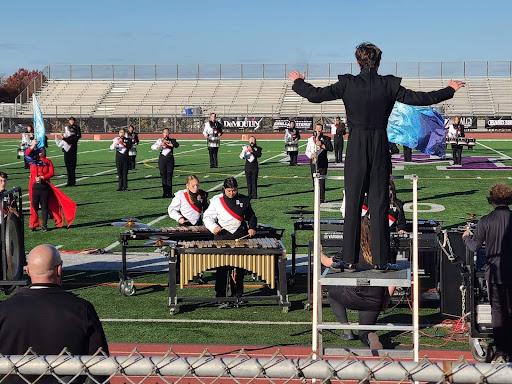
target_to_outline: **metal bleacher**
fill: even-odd
[[[343,101],[339,100],[317,104],[310,103],[293,92],[291,84],[287,79],[200,79],[148,80],[47,80],[36,94],[43,113],[48,116],[58,116],[75,115],[95,117],[112,116],[162,116],[183,115],[186,108],[200,107],[203,113],[215,112],[223,116],[297,116],[344,115],[345,111]],[[471,78],[465,80],[467,85],[458,92],[454,98],[443,103],[447,114],[451,115],[455,114],[480,116],[506,114],[512,114],[512,78]],[[449,79],[403,78],[402,85],[413,90],[429,91],[445,87]],[[331,84],[338,79],[312,79],[311,84],[321,87]],[[18,115],[28,115],[32,113],[30,101],[18,107]]]

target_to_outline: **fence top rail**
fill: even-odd
[[[49,79],[67,79],[76,80],[80,79],[99,80],[127,80],[200,79],[204,80],[227,79],[286,79],[288,72],[294,70],[305,71],[309,79],[335,79],[340,74],[348,73],[359,74],[359,68],[355,62],[343,63],[263,63],[241,64],[49,64],[42,71],[45,77]],[[383,74],[391,74],[406,78],[476,78],[512,78],[512,61],[449,61],[445,62],[382,62],[378,71]]]

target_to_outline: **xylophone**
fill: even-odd
[[[451,145],[451,144],[455,145],[466,146],[469,148],[467,149],[472,149],[476,144],[476,139],[472,138],[458,137],[460,138],[448,138],[448,136],[445,140],[446,145]]]
[[[129,276],[127,270],[127,250],[134,248],[158,248],[170,246],[175,242],[192,241],[202,241],[213,240],[214,236],[205,226],[175,226],[177,227],[147,228],[136,228],[120,233],[119,241],[122,248],[122,269],[119,274],[120,278],[119,287],[121,293],[126,296],[132,296],[135,292],[133,281]],[[267,237],[279,239],[283,236],[284,229],[279,229],[263,224],[258,224],[256,230],[256,237],[261,238]],[[156,240],[156,242],[147,242],[148,239]],[[147,241],[140,245],[141,240]],[[129,243],[134,241],[137,242],[132,245]]]
[[[251,238],[253,239],[204,241],[188,241],[178,242],[177,246],[171,247],[169,281],[169,307],[172,314],[178,310],[178,303],[176,283],[176,271],[179,266],[180,273],[180,288],[184,288],[185,283],[192,281],[195,276],[208,270],[224,266],[232,266],[246,269],[256,274],[269,285],[271,289],[277,289],[276,295],[270,296],[257,296],[245,295],[241,298],[180,298],[179,301],[208,302],[269,300],[276,300],[285,312],[290,305],[287,295],[286,264],[286,252],[281,242],[274,238]]]

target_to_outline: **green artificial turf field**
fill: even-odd
[[[91,141],[81,140],[79,147],[76,187],[61,187],[63,191],[78,204],[75,222],[70,228],[53,230],[46,232],[28,232],[28,215],[25,220],[26,250],[42,243],[61,245],[63,250],[79,250],[89,248],[105,248],[117,241],[120,230],[109,224],[124,217],[136,217],[154,227],[171,226],[176,224],[166,215],[170,200],[160,198],[162,193],[157,163],[158,153],[150,150],[151,141],[142,141],[138,150],[137,169],[129,173],[129,192],[116,192],[117,180],[113,152],[109,150],[110,141]],[[276,305],[251,304],[242,308],[222,311],[210,306],[185,306],[172,319],[210,319],[210,323],[139,323],[105,322],[105,328],[110,342],[161,342],[279,344],[309,344],[311,335],[291,336],[308,329],[309,325],[277,324],[280,322],[311,322],[311,313],[302,309],[305,296],[305,280],[299,279],[289,294],[293,309],[288,313],[282,313]],[[465,220],[457,218],[468,213],[485,214],[491,210],[486,200],[488,188],[494,181],[510,182],[512,174],[509,170],[438,170],[436,166],[448,166],[446,161],[441,163],[405,164],[403,169],[395,169],[394,175],[418,174],[419,178],[419,203],[440,204],[444,209],[439,212],[428,211],[429,206],[421,205],[420,218],[432,218],[444,220],[444,228],[465,224]],[[283,242],[290,253],[290,236],[293,220],[282,212],[294,209],[294,205],[305,205],[312,209],[313,197],[309,166],[288,167],[282,141],[260,140],[258,144],[264,148],[260,168],[258,192],[260,199],[252,202],[259,222],[285,229]],[[81,287],[70,285],[79,295],[93,302],[102,319],[170,319],[166,304],[167,289],[158,284],[166,284],[166,273],[142,275],[136,278],[136,283],[150,283],[133,297],[121,297],[116,287],[97,286]],[[224,139],[220,148],[218,169],[210,170],[207,151],[204,140],[182,140],[175,156],[176,164],[173,190],[183,189],[186,176],[193,173],[199,176],[202,189],[210,191],[210,197],[219,192],[221,183],[226,176],[238,176],[241,193],[245,193],[245,181],[243,161],[238,158],[243,141]],[[17,140],[0,140],[0,169],[9,175],[8,187],[20,185],[26,193],[29,172],[23,168],[23,159],[16,160]],[[473,151],[464,150],[462,155],[483,158],[490,157],[505,166],[512,166],[512,141],[480,141]],[[114,283],[118,281],[117,272],[80,272],[68,271],[65,277],[66,283]],[[323,217],[340,217],[337,204],[341,202],[343,181],[327,181],[327,203],[333,203],[332,211],[322,213]],[[48,156],[54,162],[56,175],[51,181],[56,185],[65,185],[66,179],[62,153],[51,141]],[[406,203],[412,200],[411,180],[396,179],[398,197]],[[442,321],[437,308],[422,310],[422,321],[432,324]],[[401,322],[408,322],[407,308],[397,308],[384,315],[386,322],[405,317]],[[276,324],[215,324],[215,320],[240,320],[276,322]],[[213,296],[212,288],[185,288],[190,296]],[[324,308],[325,320],[335,321],[329,308]],[[325,342],[335,344],[340,343],[334,336],[326,335]],[[343,175],[342,169],[329,169],[329,175]],[[302,231],[299,239],[301,243],[307,242],[309,234]],[[428,338],[426,344],[441,344],[443,340]],[[411,339],[406,337],[395,341],[407,344]],[[406,212],[406,217],[411,218],[411,212]],[[85,259],[88,255],[75,255]]]

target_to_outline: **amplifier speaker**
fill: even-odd
[[[460,270],[450,261],[444,253],[441,253],[440,268],[440,280],[439,284],[440,302],[441,313],[446,315],[460,317],[462,314],[462,296],[460,288],[463,282],[463,277]],[[462,239],[462,233],[457,231],[449,231],[448,236],[452,249],[454,255],[456,256],[465,263],[466,259],[466,248]],[[466,300],[468,304],[470,303]]]

